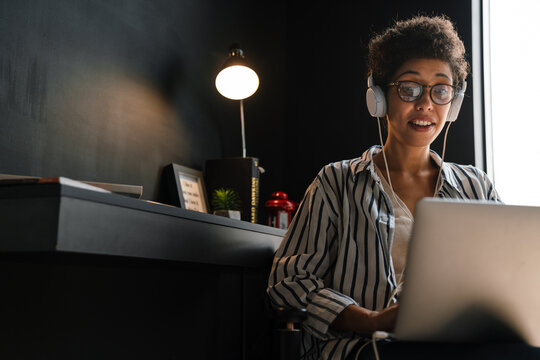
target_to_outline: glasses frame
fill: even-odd
[[[396,90],[399,97],[402,101],[407,102],[412,102],[416,101],[422,97],[424,88],[429,88],[429,95],[431,100],[434,104],[441,105],[446,105],[452,102],[457,95],[459,89],[454,85],[447,84],[443,83],[439,83],[432,85],[424,85],[414,81],[408,80],[404,81],[394,81],[386,86],[396,86]],[[434,100],[432,93],[434,87],[440,85],[450,86],[453,90],[453,95],[449,101],[445,103],[440,103]],[[400,93],[399,86],[403,83],[413,83],[418,85],[421,87],[421,91],[419,95],[415,99],[411,100],[405,100]]]

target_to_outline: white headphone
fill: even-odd
[[[368,76],[368,88],[366,92],[366,101],[369,112],[372,117],[381,118],[386,115],[387,108],[385,95],[382,89],[374,83],[372,75]],[[463,101],[464,95],[467,85],[466,81],[463,81],[462,85],[458,91],[456,97],[452,100],[446,121],[449,122],[454,122],[457,118]]]

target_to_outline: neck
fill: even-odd
[[[432,168],[430,152],[429,146],[421,147],[415,147],[405,146],[401,144],[396,144],[391,142],[387,142],[384,147],[384,150],[387,158],[389,169],[390,171],[403,172],[415,174]]]

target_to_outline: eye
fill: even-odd
[[[442,84],[440,85],[435,85],[432,90],[433,92],[433,96],[438,98],[441,99],[447,99],[452,96],[453,90],[452,86]]]
[[[398,89],[401,96],[407,100],[411,101],[415,99],[421,95],[422,91],[422,86],[413,82],[401,82]]]

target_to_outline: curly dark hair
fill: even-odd
[[[465,57],[465,48],[452,23],[446,16],[436,16],[432,17],[422,16],[417,16],[407,20],[396,21],[394,26],[388,28],[381,34],[374,36],[369,43],[368,68],[368,76],[372,73],[375,84],[379,85],[391,83],[391,78],[402,64],[411,59],[420,58],[440,59],[447,62],[452,70],[454,84],[460,84],[466,77],[469,71],[469,64]]]

